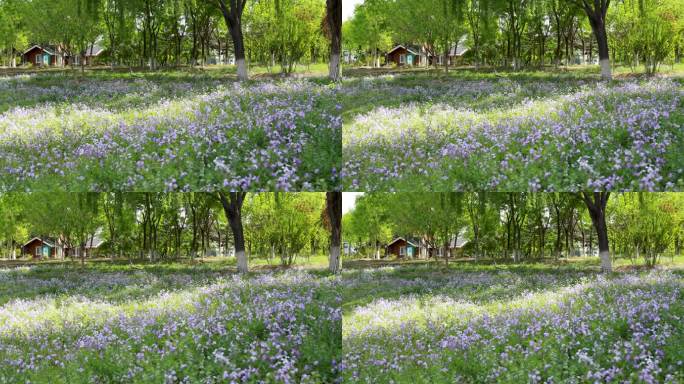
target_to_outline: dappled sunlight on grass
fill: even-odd
[[[683,86],[672,79],[626,80],[608,84],[582,79],[551,81],[516,81],[509,78],[476,81],[435,79],[428,76],[405,76],[398,75],[352,81],[343,93],[350,101],[344,104],[345,125],[343,129],[344,185],[351,190],[527,190],[634,189],[643,190],[678,189],[684,175],[682,169],[683,158],[675,149],[684,144],[684,137],[679,127],[684,119]]]
[[[397,294],[373,299],[345,310],[344,324],[345,378],[350,382],[365,382],[369,380],[380,383],[417,382],[562,382],[611,377],[624,379],[649,377],[656,381],[675,382],[682,379],[680,369],[684,355],[674,347],[684,340],[684,330],[677,320],[684,312],[683,280],[668,272],[618,275],[608,278],[593,273],[580,274],[569,271],[553,274],[524,274],[509,271],[472,273],[458,272],[451,279],[441,272],[429,273],[424,270],[422,277],[394,275],[393,267],[366,275],[363,270],[350,279],[362,286],[376,280],[378,286],[372,292],[393,292]],[[403,293],[401,287],[414,286],[410,293]],[[527,374],[541,377],[533,380]],[[571,365],[560,363],[570,359]]]
[[[41,283],[57,288],[54,292],[42,292],[36,287],[33,297],[18,299],[2,290],[4,303],[0,308],[0,381],[16,381],[80,383],[96,381],[113,382],[162,382],[172,373],[188,382],[232,380],[247,377],[257,380],[276,376],[287,382],[317,383],[330,381],[335,374],[335,361],[339,361],[341,323],[340,300],[334,289],[336,278],[299,271],[288,271],[277,273],[257,273],[247,276],[222,273],[211,267],[179,274],[169,267],[162,276],[151,273],[141,270],[125,272],[99,272],[95,269],[84,269],[76,272],[30,268],[14,271],[0,270],[0,286]],[[249,356],[260,356],[256,361]]]
[[[187,76],[183,82],[152,74],[131,79],[112,76],[113,80],[100,80],[98,75],[78,77],[53,75],[39,75],[24,81],[11,81],[0,87],[0,112],[6,105],[8,110],[0,115],[0,150],[5,155],[0,160],[0,190],[137,190],[193,191],[226,188],[249,190],[327,190],[338,184],[337,173],[341,166],[341,122],[335,97],[337,87],[326,83],[299,79],[267,80],[244,83],[228,82],[209,76]]]

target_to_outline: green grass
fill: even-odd
[[[454,261],[447,270],[442,262],[403,263],[387,266],[388,262],[347,261],[343,282],[343,346],[348,370],[344,372],[346,382],[402,383],[571,382],[599,382],[609,376],[601,376],[615,367],[614,378],[631,382],[680,382],[684,379],[682,366],[684,351],[677,347],[684,339],[684,328],[679,320],[684,313],[684,256],[661,262],[658,271],[624,272],[633,269],[628,260],[618,259],[614,264],[617,272],[606,278],[599,273],[597,257],[576,258],[559,263],[534,262],[522,264],[486,262]],[[629,348],[640,351],[641,355],[629,355]],[[644,331],[649,335],[648,340],[639,340]]]
[[[606,83],[587,68],[564,72],[549,71],[499,72],[494,71],[456,70],[448,74],[434,70],[417,70],[377,72],[368,70],[346,79],[340,92],[343,121],[342,149],[345,171],[343,183],[346,190],[423,191],[469,190],[542,191],[593,189],[679,190],[684,182],[682,163],[684,159],[677,149],[684,143],[684,137],[678,128],[684,120],[682,97],[684,66],[678,66],[671,72],[655,78],[617,73],[615,81]]]
[[[341,325],[338,313],[339,299],[334,287],[335,279],[320,271],[301,271],[255,272],[245,276],[238,276],[229,262],[206,260],[201,263],[174,262],[157,264],[92,262],[83,267],[70,263],[0,269],[0,382],[68,383],[117,382],[218,382],[250,376],[254,382],[275,383],[285,381],[311,384],[332,382],[336,374],[333,364],[340,359]]]
[[[67,191],[104,190],[148,190],[182,191],[233,188],[248,190],[328,190],[339,184],[337,173],[341,166],[341,125],[335,93],[336,85],[321,77],[282,78],[278,76],[262,76],[245,83],[238,83],[226,68],[202,70],[180,70],[153,72],[70,71],[37,73],[0,78],[0,152],[6,155],[0,158],[0,190],[60,190]]]

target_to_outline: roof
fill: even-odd
[[[89,248],[99,248],[105,241],[103,237],[102,237],[100,233],[96,233],[90,240],[89,238],[84,247]]]
[[[467,52],[468,50],[468,48],[463,45],[457,45],[459,46],[453,45],[449,53],[450,56],[461,56]]]
[[[411,245],[415,247],[418,247],[418,245],[410,241],[409,241],[402,237],[398,237],[393,240],[387,245],[388,247],[397,242],[401,240],[402,240]]]
[[[87,46],[89,47],[85,50],[85,56],[97,56],[101,54],[105,49],[105,47],[98,43],[96,43],[91,46]]]
[[[396,50],[402,48],[411,53],[415,55],[419,55],[420,54],[411,49],[402,45],[397,45],[388,52],[388,54],[390,54]]]
[[[55,54],[53,50],[48,48],[43,48],[45,47],[36,44],[32,46],[23,52],[23,54],[25,54],[36,48],[40,49],[47,53],[51,55],[53,55]]]
[[[39,237],[33,237],[28,241],[21,246],[24,247],[36,240],[41,241],[44,245],[48,245],[50,247],[54,247],[54,242],[53,242],[50,240],[45,240]]]
[[[452,45],[450,49],[449,54],[451,56],[461,56],[468,51],[467,40],[467,35],[462,35],[458,42]]]
[[[470,241],[462,236],[454,240],[457,240],[455,241],[451,240],[451,247],[454,248],[461,248],[465,246],[465,245]]]

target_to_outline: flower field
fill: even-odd
[[[326,383],[334,381],[341,348],[341,316],[339,298],[335,292],[336,279],[324,277],[301,271],[258,274],[245,278],[215,269],[166,266],[148,267],[134,265],[108,268],[37,267],[0,270],[0,383],[32,382],[37,383],[91,383],[95,382],[168,383]]]
[[[347,275],[343,327],[343,378],[348,383],[522,383],[609,383],[614,382],[679,383],[684,380],[684,327],[684,279],[680,271],[661,271],[642,274],[628,273],[609,278],[581,270],[526,271],[522,268],[510,270],[484,269],[445,273],[438,269],[387,267],[382,269],[357,271]]]
[[[583,75],[465,75],[461,78],[416,74],[365,77],[349,80],[344,91],[345,104],[343,135],[343,184],[347,190],[422,191],[489,190],[575,191],[584,189],[635,190],[680,190],[684,185],[684,156],[680,149],[684,147],[684,87],[680,79],[674,77],[647,80],[623,79],[605,84]]]
[[[339,185],[338,172],[341,167],[341,118],[335,96],[339,89],[311,80],[266,80],[240,84],[217,75],[171,72],[155,74],[98,73],[81,76],[57,73],[0,78],[0,190],[55,190],[78,191],[108,190],[205,191],[226,188],[233,190],[327,190]]]

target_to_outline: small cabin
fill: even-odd
[[[96,43],[88,46],[82,56],[84,61],[83,64],[90,66],[98,64],[98,58],[105,53],[105,48],[101,43]],[[80,65],[80,57],[76,56],[74,59],[74,65]]]
[[[52,47],[36,45],[33,45],[22,53],[22,62],[25,64],[31,64],[35,66],[63,66],[68,64],[68,58],[59,47]]]
[[[393,255],[398,258],[412,258],[418,255],[419,246],[413,242],[406,239],[402,237],[398,237],[389,243],[386,248],[386,255]]]
[[[50,258],[63,258],[66,256],[80,257],[83,251],[85,256],[91,257],[97,255],[97,250],[106,243],[99,230],[96,234],[88,238],[86,242],[80,247],[67,247],[61,242],[52,238],[34,237],[22,245],[21,250],[22,255],[39,259]]]
[[[414,66],[423,65],[424,56],[419,53],[420,49],[415,48],[411,47],[407,47],[402,45],[397,45],[391,50],[387,53],[386,58],[386,63],[393,63],[398,66]]]
[[[38,237],[34,237],[22,245],[21,250],[22,255],[30,256],[37,259],[60,257],[63,255],[63,248],[57,245],[55,241],[51,239],[45,239]]]

